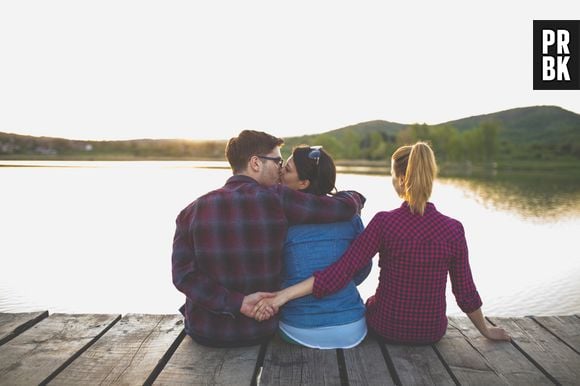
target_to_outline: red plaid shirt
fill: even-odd
[[[376,294],[367,300],[367,323],[377,333],[392,342],[421,344],[436,342],[445,334],[447,325],[446,308],[446,291],[447,273],[449,272],[453,291],[458,305],[466,314],[481,307],[482,303],[473,281],[468,259],[468,251],[463,227],[460,222],[438,212],[433,204],[428,203],[423,216],[411,212],[406,202],[400,208],[376,214],[364,231],[351,245],[341,259],[323,271],[315,272],[314,296],[319,297],[335,292],[349,282],[354,274],[363,267],[379,252],[380,277]]]
[[[364,197],[355,192],[340,192],[334,197],[323,197],[294,191],[281,185],[268,188],[261,185],[250,177],[239,175],[229,178],[224,187],[200,197],[184,209],[177,218],[173,245],[172,264],[173,283],[186,297],[186,303],[180,310],[184,314],[186,331],[192,335],[215,341],[231,343],[262,338],[273,333],[277,327],[277,317],[260,323],[239,313],[244,295],[260,291],[275,291],[280,290],[283,247],[289,225],[304,223],[323,223],[348,220],[363,207]]]

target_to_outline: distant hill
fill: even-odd
[[[394,149],[401,144],[414,140],[423,139],[430,141],[441,159],[449,161],[488,161],[500,158],[544,160],[559,159],[580,160],[580,115],[556,106],[534,106],[513,109],[465,118],[434,125],[406,124],[380,120],[363,122],[319,134],[285,138],[286,144],[282,151],[287,155],[293,146],[302,143],[323,145],[336,159],[358,159],[381,160],[387,159]],[[9,159],[223,159],[225,141],[198,141],[169,139],[163,140],[144,139],[125,141],[82,141],[59,138],[25,136],[0,132],[0,158]]]
[[[502,126],[499,135],[500,139],[511,140],[525,143],[537,141],[549,143],[557,141],[563,137],[578,141],[580,140],[580,115],[556,106],[534,106],[513,109],[487,114],[469,117],[442,123],[430,126],[435,127],[448,125],[456,128],[461,132],[481,126],[485,122],[494,122]],[[323,133],[332,135],[340,139],[344,137],[347,132],[353,131],[363,135],[378,132],[388,135],[394,135],[410,125],[380,120],[375,120],[351,125]],[[295,138],[310,140],[318,135],[306,136],[289,138],[293,143]]]
[[[338,138],[342,138],[346,131],[353,131],[358,133],[363,134],[367,132],[379,132],[387,135],[394,136],[401,130],[408,126],[408,124],[404,124],[392,122],[381,120],[372,120],[374,121],[363,122],[358,124],[352,125],[342,128],[333,130],[328,132],[328,134],[336,135]]]
[[[580,141],[580,115],[556,106],[535,106],[529,107],[517,108],[489,114],[474,116],[444,123],[453,126],[459,130],[463,131],[477,127],[486,122],[497,122],[502,128],[499,134],[500,139],[505,140],[523,143],[538,142],[549,143],[555,143],[565,141]]]
[[[425,139],[432,144],[440,159],[453,162],[467,161],[478,162],[488,162],[494,160],[569,160],[580,159],[580,115],[556,106],[534,106],[513,109],[455,120],[434,125],[418,124],[405,124],[379,120],[364,122],[316,135],[286,138],[285,152],[289,152],[292,147],[300,143],[324,145],[337,159],[368,159],[375,160],[386,159],[399,145]]]
[[[381,120],[372,120],[374,121],[369,121],[351,125],[319,134],[307,135],[296,137],[289,137],[285,138],[285,142],[292,145],[302,143],[313,143],[312,141],[322,134],[325,135],[330,135],[341,141],[351,133],[355,133],[360,136],[364,136],[376,132],[388,137],[395,137],[398,132],[410,125]]]

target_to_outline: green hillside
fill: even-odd
[[[337,160],[387,160],[398,146],[421,140],[429,141],[436,151],[439,161],[451,163],[460,163],[468,161],[472,163],[559,161],[575,166],[580,159],[580,115],[556,106],[535,106],[514,109],[456,120],[435,125],[417,124],[404,124],[379,120],[364,122],[315,135],[287,138],[282,152],[286,157],[294,146],[300,144],[323,145]],[[25,136],[0,132],[0,159],[99,159],[223,159],[226,141],[156,140],[147,139],[124,141],[80,141],[57,138]]]
[[[459,162],[465,161],[482,162],[513,160],[555,160],[572,161],[580,159],[580,115],[555,106],[535,106],[514,109],[456,120],[435,125],[417,124],[402,124],[385,121],[377,121],[365,122],[316,135],[291,138],[287,138],[288,147],[301,143],[320,144],[328,148],[335,157],[350,159],[356,158],[382,160],[387,158],[398,146],[421,140],[430,141],[442,161]]]
[[[535,142],[550,143],[556,143],[564,141],[577,141],[580,137],[580,115],[556,106],[534,106],[507,110],[491,114],[482,115],[466,118],[445,123],[453,126],[462,131],[468,130],[482,125],[485,121],[497,122],[503,129],[499,134],[500,139],[523,143]]]

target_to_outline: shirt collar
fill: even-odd
[[[244,175],[233,175],[226,181],[226,185],[230,184],[243,183],[252,183],[259,184],[256,180],[251,177]]]
[[[430,202],[427,202],[426,205],[424,213],[426,213],[436,209],[434,204]],[[401,205],[402,208],[408,208],[409,206],[408,202],[406,201],[404,201]]]

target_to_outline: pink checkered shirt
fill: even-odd
[[[481,307],[482,303],[473,281],[468,259],[468,250],[463,227],[460,222],[438,212],[432,203],[428,203],[423,216],[411,213],[406,201],[400,208],[390,211],[377,213],[363,232],[351,245],[341,259],[324,270],[315,273],[314,296],[321,297],[336,291],[349,282],[354,274],[368,263],[378,251],[380,271],[379,284],[375,294],[367,300],[367,322],[370,328],[388,341],[401,343],[424,344],[436,342],[444,336],[447,327],[446,306],[446,291],[447,273],[449,272],[453,291],[458,305],[466,314]]]

